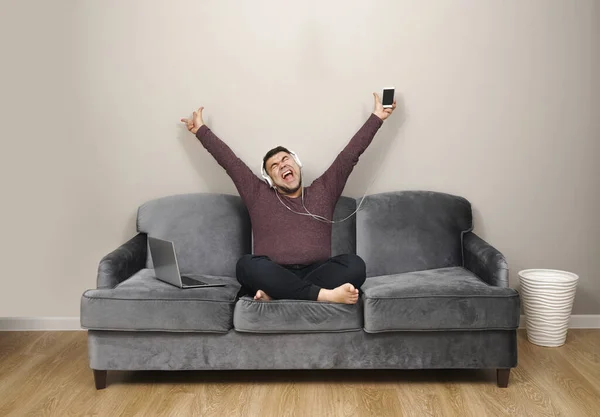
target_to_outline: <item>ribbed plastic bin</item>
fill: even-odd
[[[579,276],[573,273],[559,270],[539,269],[527,269],[519,272],[520,282],[520,294],[525,308],[527,337],[530,342],[537,345],[549,347],[562,346],[565,342]]]

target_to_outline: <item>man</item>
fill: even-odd
[[[324,219],[332,219],[335,206],[354,167],[384,121],[396,109],[396,101],[391,108],[384,108],[378,95],[374,93],[374,111],[327,170],[308,187],[303,187],[301,167],[296,157],[283,147],[273,148],[263,158],[263,168],[269,177],[273,187],[258,178],[204,123],[202,118],[203,106],[194,112],[192,119],[180,119],[226,171],[233,181],[250,214],[254,240],[254,254],[245,255],[237,262],[236,275],[244,290],[254,295],[254,300],[289,299],[299,299],[352,304],[357,303],[360,287],[366,279],[366,268],[363,260],[357,255],[348,254],[331,257],[331,241],[332,225]]]

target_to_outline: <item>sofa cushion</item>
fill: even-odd
[[[150,201],[139,207],[137,218],[137,230],[146,233],[150,236],[173,241],[177,255],[178,263],[182,274],[202,274],[235,277],[235,267],[238,259],[251,251],[251,240],[250,219],[246,208],[239,196],[220,194],[200,193],[164,197]],[[150,253],[148,252],[147,268],[152,268]]]
[[[356,216],[352,216],[345,221],[332,224],[332,236],[331,257],[343,254],[356,254]],[[335,207],[333,217],[334,220],[344,219],[356,210],[356,200],[353,198],[341,196],[338,200]]]
[[[455,266],[463,266],[462,249],[462,239],[463,233],[472,229],[472,216],[470,203],[464,198],[443,193],[424,191],[405,191],[385,193],[367,196],[357,214],[356,224],[357,234],[357,254],[363,258],[367,267],[367,277],[377,276]]]
[[[354,331],[362,329],[363,325],[362,303],[361,299],[357,304],[351,305],[303,300],[287,300],[255,301],[252,297],[245,296],[240,298],[235,307],[233,323],[236,331],[256,333],[309,333]]]
[[[235,300],[240,286],[235,278],[203,275],[204,276],[193,276],[207,283],[226,283],[225,287],[181,289],[162,282],[155,278],[153,269],[143,269],[114,288],[89,290],[84,293],[81,302],[81,323],[83,328],[101,330],[178,331],[213,332],[226,332],[232,328],[232,319]]]
[[[435,330],[482,330],[515,329],[519,326],[520,304],[518,293],[513,289],[490,286],[468,270],[460,267],[438,269],[368,278],[362,288],[364,292],[364,311],[365,331],[371,333],[395,331]]]

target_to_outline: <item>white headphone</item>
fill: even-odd
[[[264,167],[264,162],[261,163],[261,176],[274,191],[281,204],[294,213],[300,215],[309,216],[316,220],[331,224],[340,223],[347,220],[360,210],[368,191],[381,171],[383,164],[378,164],[378,168],[371,181],[366,188],[364,193],[356,209],[351,214],[340,220],[331,220],[319,215],[316,215],[308,211],[304,204],[304,187],[302,187],[302,197],[301,199],[302,205],[306,213],[297,212],[285,204],[281,198],[271,178],[267,173]],[[293,152],[289,150],[289,154],[293,157],[300,169],[302,169],[302,164],[297,155]],[[379,157],[379,161],[383,159],[383,154],[384,150],[382,148],[382,152]]]
[[[362,198],[356,210],[352,213],[346,217],[340,220],[331,220],[319,215],[314,214],[308,211],[304,204],[304,187],[302,187],[302,195],[301,199],[302,205],[306,213],[297,212],[285,204],[279,195],[279,192],[277,191],[272,179],[267,173],[264,166],[264,161],[261,167],[261,173],[262,177],[267,183],[274,191],[277,197],[281,204],[289,210],[296,214],[301,215],[309,216],[316,220],[323,222],[332,224],[342,222],[348,219],[356,213],[360,208],[365,197]],[[302,171],[302,164],[299,158],[295,152],[289,150],[289,153],[295,161]]]
[[[264,161],[261,165],[261,175],[262,177],[267,183],[271,188],[275,188],[275,186],[271,178],[268,174],[265,169],[265,165]],[[290,150],[289,149],[289,153],[295,161],[300,168],[302,168],[302,164],[296,153]]]

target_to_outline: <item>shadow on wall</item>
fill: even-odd
[[[350,176],[343,195],[354,197],[362,197],[366,190],[368,194],[373,194],[372,188],[367,189],[372,183],[376,183],[384,166],[395,162],[389,159],[392,154],[391,150],[396,146],[400,139],[400,131],[404,124],[407,118],[405,104],[403,96],[397,93],[396,95],[397,107],[393,114],[386,120],[367,149],[360,158],[358,163]],[[370,114],[372,111],[371,102],[369,105],[365,104],[365,113]]]
[[[479,236],[483,239],[485,240],[486,236],[485,224],[484,223],[482,214],[480,210],[472,204],[471,206],[473,219],[474,229],[473,231]]]

